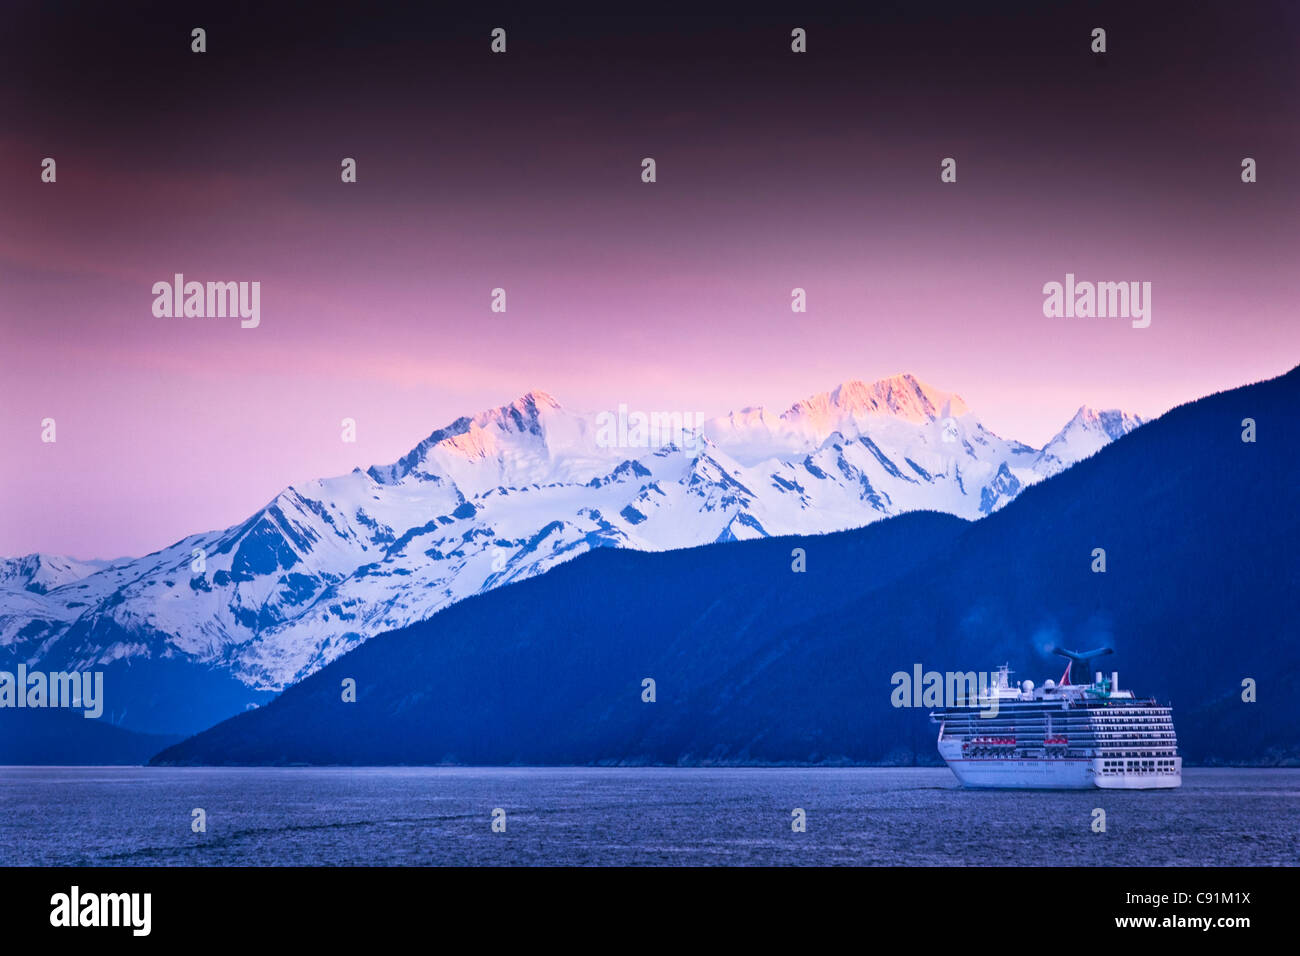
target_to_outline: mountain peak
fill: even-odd
[[[495,424],[509,430],[535,433],[539,431],[539,421],[544,411],[559,410],[561,406],[553,397],[541,390],[531,390],[509,404],[479,413],[471,419],[472,425],[482,428]]]
[[[1139,416],[1117,409],[1096,409],[1087,405],[1081,405],[1072,419],[1067,425],[1065,429],[1082,427],[1091,430],[1098,430],[1105,433],[1107,437],[1113,440],[1119,438],[1144,422]]]
[[[1107,444],[1122,437],[1145,423],[1139,416],[1117,409],[1099,410],[1083,404],[1068,423],[1044,446],[1034,467],[1035,472],[1045,477],[1055,474],[1070,464],[1091,456]]]
[[[960,397],[925,384],[908,372],[869,383],[854,379],[843,382],[830,391],[812,396],[792,406],[782,417],[788,419],[803,419],[827,429],[833,429],[845,416],[854,417],[869,415],[891,416],[915,423],[922,423],[949,416],[959,417],[968,413],[969,409]]]
[[[560,404],[548,393],[539,389],[534,389],[527,392],[510,405],[515,406],[525,406],[529,405],[543,407],[560,408]]]

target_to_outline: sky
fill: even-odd
[[[1154,416],[1183,401],[1283,373],[1300,361],[1298,238],[1298,8],[1280,3],[1167,7],[1009,5],[996,15],[962,4],[901,5],[855,16],[641,17],[410,14],[397,7],[213,6],[65,4],[55,9],[14,3],[0,43],[0,556],[44,551],[86,558],[146,554],[191,533],[238,523],[290,484],[396,460],[437,427],[540,388],[573,409],[642,408],[720,413],[754,404],[779,409],[844,381],[907,373],[962,396],[989,429],[1040,446],[1084,404]],[[261,282],[261,325],[244,330],[237,319],[155,317],[152,286],[180,272],[189,280]],[[1136,330],[1123,318],[1045,318],[1043,285],[1070,274],[1081,280],[1151,282],[1151,327]],[[807,54],[790,52],[792,27],[808,30]],[[507,28],[506,54],[488,50],[494,26]],[[192,27],[207,29],[207,53],[190,52]],[[1258,182],[1241,183],[1241,158],[1257,160]],[[357,183],[340,182],[342,158],[357,159]],[[1107,53],[1089,51],[1095,26],[1107,28]],[[56,158],[57,182],[40,182],[42,158]],[[807,313],[790,311],[792,288],[806,289]],[[957,182],[939,181],[944,157],[957,160]],[[357,442],[340,441],[342,418],[357,420]],[[641,182],[642,158],[655,158],[657,182]],[[506,289],[506,313],[489,310],[495,287]],[[56,420],[57,441],[41,442],[43,418]]]

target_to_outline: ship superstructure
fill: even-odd
[[[1098,670],[1090,684],[1072,683],[1072,669],[1086,675],[1094,658],[1110,653],[1109,648],[1085,653],[1056,650],[1070,661],[1060,682],[1049,680],[1040,688],[1027,680],[1017,686],[1009,681],[1011,672],[1006,664],[995,672],[989,687],[968,700],[931,712],[931,719],[939,724],[938,750],[961,783],[967,787],[1069,789],[1161,789],[1181,786],[1181,765],[1170,707],[1120,689],[1118,671],[1107,677]]]

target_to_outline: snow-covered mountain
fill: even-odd
[[[669,444],[647,443],[643,428],[608,428],[610,415],[574,413],[540,391],[436,431],[396,463],[287,488],[241,525],[189,536],[151,555],[102,567],[37,555],[0,563],[0,656],[56,667],[86,667],[145,660],[183,661],[223,670],[250,688],[275,689],[301,678],[375,634],[424,619],[456,600],[539,573],[592,548],[676,549],[716,541],[846,529],[911,510],[930,508],[974,520],[1002,506],[1026,486],[1069,465],[1141,423],[1131,415],[1083,410],[1041,451],[987,432],[961,399],[903,375],[871,384],[854,381],[797,403],[779,416],[754,407],[704,422],[677,415]]]
[[[0,558],[0,589],[21,589],[41,594],[65,584],[79,580],[107,567],[112,562],[95,560],[81,561],[67,556],[36,553],[16,558]]]
[[[1089,457],[1110,442],[1126,434],[1144,422],[1140,417],[1116,410],[1098,411],[1083,405],[1071,420],[1042,450],[1035,470],[1044,477],[1054,474],[1079,461]]]

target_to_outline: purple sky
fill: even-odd
[[[788,54],[788,21],[643,29],[608,21],[565,32],[519,22],[504,58],[486,54],[487,23],[458,24],[433,59],[415,31],[306,34],[290,54],[287,25],[211,22],[208,55],[188,54],[188,24],[158,19],[109,56],[86,51],[75,71],[55,64],[38,102],[25,90],[59,31],[32,10],[19,15],[30,31],[4,41],[0,176],[0,555],[47,551],[102,557],[149,552],[192,532],[239,522],[288,484],[396,459],[436,427],[540,387],[571,407],[723,411],[758,403],[779,409],[849,378],[870,380],[905,371],[962,396],[992,431],[1040,445],[1084,403],[1155,415],[1184,400],[1284,372],[1299,360],[1296,77],[1277,31],[1295,19],[1266,7],[1254,15],[1186,17],[1174,27],[1111,18],[1111,58],[1101,65],[1086,51],[1090,17],[1014,21],[1023,44],[983,22],[808,24],[810,54]],[[1042,285],[1070,273],[1087,280],[1152,282],[1152,327],[1135,331],[1125,319],[1044,319]],[[261,328],[242,330],[237,319],[154,318],[151,285],[180,271],[193,280],[260,280]],[[339,183],[341,157],[358,158],[359,183]],[[939,159],[957,157],[958,183],[939,183]],[[1260,182],[1239,182],[1241,157],[1258,159]],[[808,314],[790,312],[791,287],[808,289]],[[639,182],[641,157],[657,158],[658,183]],[[58,159],[58,183],[39,182],[42,157]],[[488,311],[492,287],[507,288],[508,313]],[[339,441],[342,417],[359,421],[357,444]],[[57,444],[40,443],[40,420],[58,420]]]

